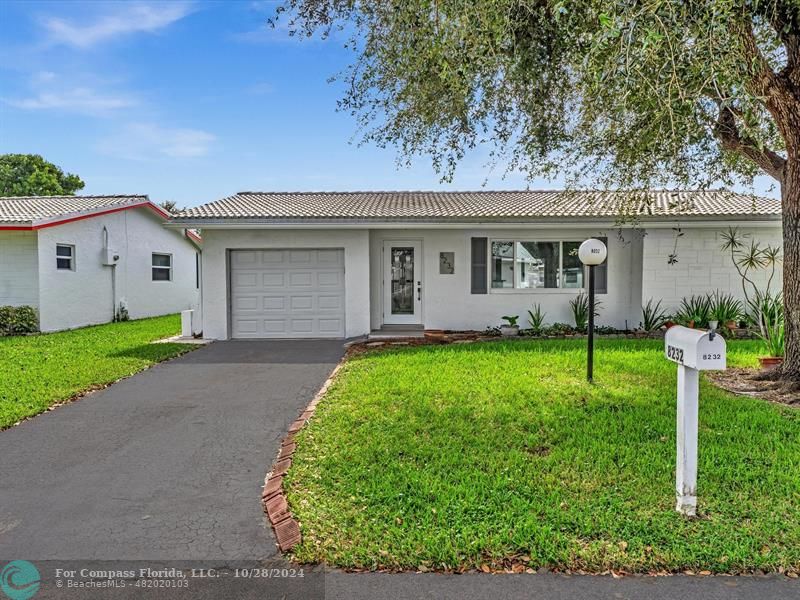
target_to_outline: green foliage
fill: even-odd
[[[576,330],[580,332],[586,332],[588,328],[589,306],[589,302],[588,295],[583,292],[581,292],[569,301],[575,325]],[[603,303],[595,299],[595,317],[599,316],[599,309]]]
[[[530,326],[534,333],[537,333],[541,331],[544,323],[544,319],[546,315],[542,310],[540,303],[535,303],[532,309],[528,311],[529,318],[529,322]]]
[[[183,353],[194,348],[184,344],[150,343],[153,341],[174,335],[180,331],[180,319],[176,314],[162,317],[88,327],[67,331],[33,336],[0,338],[0,429],[9,427],[21,419],[41,413],[53,404],[66,400],[87,390],[103,386],[133,374],[155,363]]]
[[[594,385],[585,381],[585,340],[525,340],[415,347],[361,354],[347,361],[306,427],[298,434],[296,451],[285,484],[292,513],[303,525],[303,539],[293,552],[299,562],[323,562],[332,567],[376,569],[473,569],[485,564],[503,565],[511,556],[537,567],[602,572],[613,570],[644,573],[685,570],[723,572],[796,570],[800,562],[800,519],[796,519],[800,473],[794,466],[800,453],[800,420],[795,409],[724,392],[702,378],[698,519],[686,519],[674,511],[676,365],[663,359],[663,340],[597,340]],[[727,360],[731,367],[755,367],[762,350],[760,341],[730,341]]]
[[[655,331],[661,329],[666,323],[669,317],[669,316],[665,310],[661,308],[661,299],[654,306],[652,297],[642,308],[643,319],[641,325],[643,330],[649,332]]]
[[[691,326],[697,328],[707,328],[710,320],[711,304],[709,296],[700,294],[701,295],[693,295],[688,298],[684,297],[681,301],[681,305],[675,316],[676,323],[686,326]]]
[[[535,176],[563,175],[568,164],[572,181],[632,189],[667,183],[709,185],[713,182],[749,182],[760,169],[778,178],[790,124],[788,115],[774,111],[775,102],[792,98],[794,84],[776,73],[798,59],[796,41],[800,28],[796,0],[705,2],[662,0],[655,2],[608,2],[593,0],[523,2],[519,0],[483,2],[412,0],[401,2],[353,2],[349,0],[285,0],[276,18],[288,18],[290,31],[304,36],[340,30],[350,37],[346,45],[358,52],[352,66],[342,74],[344,94],[339,108],[356,114],[367,141],[400,147],[402,156],[431,155],[434,166],[448,179],[466,152],[481,144],[492,144],[493,160]]]
[[[751,299],[749,306],[750,316],[759,326],[759,335],[766,345],[769,356],[785,356],[785,315],[783,307],[783,299],[781,294],[773,295],[766,293],[759,293],[756,297]]]
[[[25,305],[21,306],[0,306],[0,335],[6,336],[33,333],[38,331],[38,316],[35,308]]]
[[[741,301],[735,298],[729,293],[723,293],[718,290],[713,293],[708,295],[709,303],[709,320],[714,320],[718,321],[719,327],[723,327],[729,322],[738,322],[744,313],[743,305]]]
[[[576,333],[576,328],[571,325],[564,323],[556,322],[549,326],[542,328],[542,335],[547,336],[558,336],[571,335]]]
[[[507,322],[508,326],[512,327],[517,326],[519,317],[518,315],[516,316],[503,316],[502,319]]]
[[[39,155],[21,154],[5,154],[0,156],[0,196],[28,196],[39,195],[43,196],[64,195],[72,195],[85,186],[84,182],[76,175],[63,172],[61,168],[47,161]]]
[[[782,310],[778,316],[772,317],[765,315],[765,334],[761,336],[766,345],[769,357],[783,357],[785,353],[785,323]]]
[[[777,269],[782,259],[781,248],[761,244],[752,240],[750,234],[744,234],[736,227],[730,227],[720,234],[722,241],[721,250],[729,253],[732,264],[740,277],[742,290],[748,310],[747,319],[757,325],[762,336],[766,334],[763,317],[760,311],[764,306],[769,307],[771,300],[775,298],[772,286]],[[758,285],[753,277],[756,272],[769,270],[766,284],[762,287]]]

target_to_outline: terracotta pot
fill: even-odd
[[[737,328],[737,324],[735,321],[731,320],[727,322],[726,321],[725,327],[731,331],[732,331]]]
[[[668,329],[676,325],[676,323],[672,321],[667,321],[665,324],[666,329]]]
[[[773,357],[759,357],[759,361],[762,369],[767,370],[775,368],[783,363],[784,357]]]

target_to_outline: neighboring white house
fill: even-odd
[[[31,305],[38,310],[41,331],[52,331],[111,321],[122,306],[131,319],[166,314],[197,307],[199,298],[199,237],[192,232],[163,227],[170,215],[145,196],[67,196],[63,197],[0,197],[0,305]]]
[[[524,327],[528,310],[537,302],[547,314],[546,322],[572,322],[569,301],[584,288],[584,274],[576,255],[577,246],[589,236],[607,239],[608,259],[597,275],[603,305],[598,323],[627,329],[640,325],[642,304],[652,297],[674,310],[683,296],[719,290],[741,296],[741,285],[729,255],[721,250],[720,233],[732,225],[759,242],[781,245],[781,214],[780,201],[721,191],[650,192],[633,206],[621,194],[592,192],[489,191],[471,192],[243,193],[182,212],[170,226],[203,229],[202,294],[204,335],[209,338],[356,337],[389,325],[451,330],[480,329],[500,324],[503,315],[520,315]],[[625,212],[630,220],[620,225],[619,213]],[[677,254],[677,262],[668,265],[670,254]]]

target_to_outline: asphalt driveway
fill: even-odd
[[[218,342],[150,369],[96,393],[0,433],[0,558],[126,560],[259,560],[276,555],[272,532],[264,520],[259,497],[265,474],[288,427],[314,395],[344,353],[341,341]]]

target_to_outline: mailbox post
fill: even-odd
[[[676,510],[687,516],[696,515],[697,495],[697,474],[699,387],[699,370],[722,370],[726,368],[726,344],[724,338],[714,331],[704,331],[678,326],[673,326],[667,330],[665,337],[665,357],[678,364],[677,385],[677,419]]]

